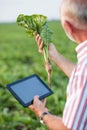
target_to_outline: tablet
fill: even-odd
[[[34,96],[38,95],[40,100],[41,100],[50,95],[53,94],[53,91],[42,81],[38,75],[34,74],[34,75],[27,77],[12,83],[8,84],[7,87],[8,89],[11,93],[19,102],[22,106],[27,107],[33,103]]]

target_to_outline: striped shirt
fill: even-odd
[[[87,130],[87,41],[83,42],[82,44],[78,45],[76,49],[78,62],[77,63],[77,64],[74,69],[70,78],[69,83],[67,87],[67,97],[65,106],[63,114],[63,122],[66,127],[72,130]]]

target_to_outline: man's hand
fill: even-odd
[[[46,103],[46,99],[45,99],[42,101],[40,101],[38,96],[35,96],[34,98],[33,105],[29,106],[29,107],[39,118],[41,116],[43,112],[48,112],[47,108],[45,107]]]
[[[49,45],[48,51],[49,57],[49,58],[53,60],[54,62],[55,54],[56,56],[58,52],[57,51],[55,47],[51,42]],[[44,43],[41,38],[39,34],[34,33],[35,38],[37,43],[39,52],[43,54],[43,49]]]
[[[64,125],[61,118],[51,114],[48,114],[48,115],[44,117],[44,121],[49,130],[71,130],[66,127]],[[33,105],[29,106],[29,107],[38,117],[42,117],[41,116],[43,112],[48,112],[47,108],[45,107],[46,101],[46,99],[45,99],[42,101],[40,101],[38,96],[35,96],[34,98]]]
[[[41,53],[43,53],[43,46],[44,44],[39,34],[34,33],[35,38],[38,46],[38,51]]]

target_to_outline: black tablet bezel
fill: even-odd
[[[24,103],[18,95],[11,89],[12,85],[14,85],[21,82],[29,79],[33,77],[36,77],[44,86],[46,88],[50,91],[49,92],[39,97],[40,100],[44,99],[44,98],[49,96],[49,95],[53,94],[53,92],[41,79],[37,74],[33,74],[33,75],[27,77],[20,80],[14,82],[7,85],[7,88],[11,93],[17,100],[22,106],[27,107],[33,103],[33,100],[28,102],[29,103]]]

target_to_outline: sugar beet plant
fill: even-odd
[[[29,16],[27,15],[20,14],[17,18],[17,21],[18,25],[19,25],[25,28],[25,29],[29,36],[34,36],[35,33],[40,35],[42,40],[43,40],[44,45],[43,46],[43,52],[45,64],[46,69],[48,76],[48,82],[51,87],[51,74],[52,68],[48,54],[48,46],[51,41],[52,43],[52,32],[49,28],[47,22],[47,17],[43,15],[34,14]]]

